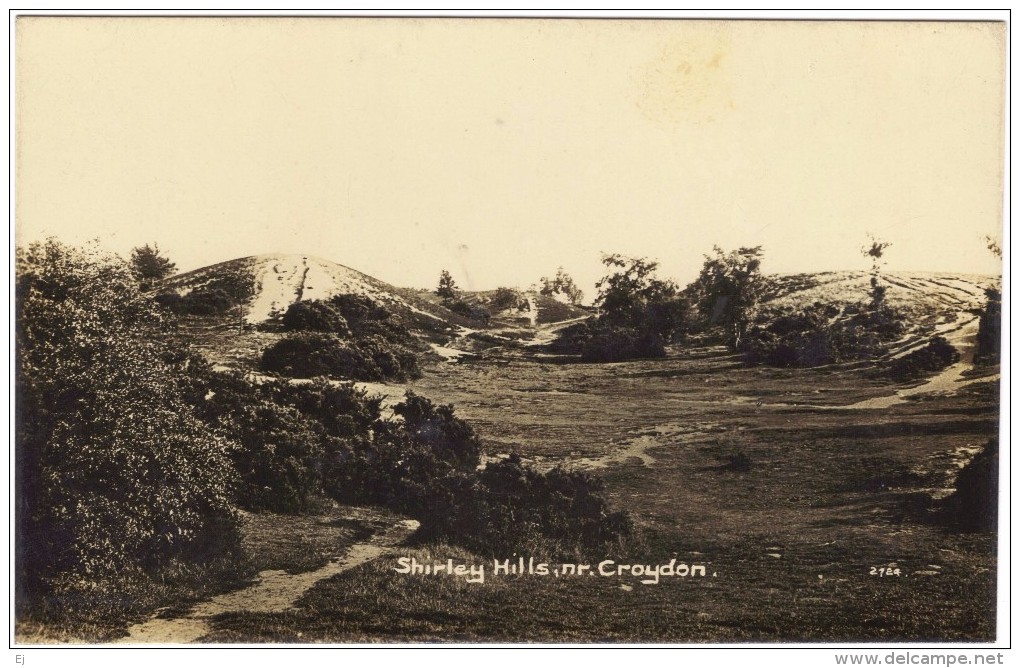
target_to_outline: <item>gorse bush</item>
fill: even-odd
[[[894,360],[888,371],[889,376],[896,381],[903,381],[917,378],[927,373],[941,370],[959,361],[961,355],[943,336],[937,336],[930,339],[925,346]]]
[[[331,334],[302,333],[282,339],[265,350],[262,357],[261,364],[263,370],[299,378],[308,378],[324,376],[363,381],[404,380],[420,377],[421,373],[417,356],[413,351],[391,343],[382,337],[373,336],[354,341],[344,341]]]
[[[423,351],[423,345],[401,324],[391,321],[389,312],[364,295],[342,294],[325,301],[317,300],[297,302],[291,305],[283,317],[284,328],[298,333],[279,341],[264,351],[261,364],[264,370],[294,377],[309,378],[317,375],[364,381],[405,380],[421,376],[417,352]]]
[[[1000,360],[1001,350],[1001,292],[994,288],[985,289],[986,303],[981,312],[975,352],[975,363],[983,365],[997,364]]]
[[[590,362],[617,362],[631,359],[664,357],[666,353],[664,343],[661,337],[653,331],[643,331],[630,327],[596,326],[581,345],[581,359]]]
[[[944,518],[951,524],[965,531],[996,531],[998,521],[999,483],[999,446],[997,438],[991,438],[982,450],[958,473],[954,492],[943,501],[942,509]]]
[[[350,384],[331,384],[324,381],[298,384],[276,381],[253,383],[236,372],[212,372],[207,369],[194,370],[195,388],[188,396],[197,417],[233,444],[229,454],[239,477],[235,502],[247,510],[292,513],[307,510],[322,488],[322,467],[331,454],[369,436],[372,423],[379,418],[379,399],[371,399]]]
[[[285,329],[291,331],[311,331],[333,333],[345,339],[351,334],[346,320],[339,311],[327,303],[317,300],[296,302],[290,305],[282,317],[282,323]]]
[[[869,359],[882,355],[887,351],[888,343],[902,334],[903,327],[896,312],[886,306],[872,310],[853,305],[842,306],[817,303],[803,308],[763,308],[752,325],[748,327],[741,341],[740,350],[746,363],[783,367],[810,367],[836,363]]]
[[[227,454],[231,445],[193,416],[186,401],[189,387],[166,357],[167,348],[158,342],[163,320],[151,301],[142,297],[127,264],[91,249],[73,249],[53,240],[18,250],[16,268],[17,298],[17,514],[19,587],[32,588],[56,581],[81,582],[115,578],[128,569],[155,571],[172,560],[208,561],[238,548],[230,502],[236,475]]]
[[[155,301],[173,313],[180,315],[216,315],[225,313],[235,306],[235,302],[226,291],[218,288],[203,287],[183,295],[173,292],[166,292],[156,295]]]

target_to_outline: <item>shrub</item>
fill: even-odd
[[[227,454],[229,443],[193,416],[186,401],[190,389],[157,341],[163,322],[152,301],[142,299],[129,267],[120,259],[104,257],[92,249],[73,249],[53,240],[18,250],[16,272],[18,303],[17,336],[17,518],[19,587],[51,586],[55,583],[115,581],[127,572],[142,569],[151,574],[175,560],[207,561],[238,548],[229,530],[235,523],[229,503],[234,477]]]
[[[816,303],[800,309],[770,309],[759,314],[755,323],[747,329],[739,347],[746,363],[785,367],[809,367],[874,358],[887,350],[887,343],[901,335],[903,328],[895,311],[883,305],[874,310],[860,308],[855,305],[841,307],[831,304]]]
[[[308,332],[290,336],[280,340],[265,350],[261,362],[262,369],[292,377],[307,378],[326,376],[363,381],[404,380],[421,376],[417,358],[414,352],[395,346],[380,338],[372,337],[355,342],[341,341],[333,335]]]
[[[489,301],[489,305],[494,313],[513,309],[520,310],[526,310],[530,305],[527,299],[517,291],[506,287],[502,287],[497,289]]]
[[[910,353],[894,360],[888,372],[890,377],[899,382],[916,378],[930,372],[939,371],[959,361],[961,355],[942,335],[931,338],[925,346]]]
[[[657,334],[650,332],[642,332],[634,328],[624,327],[602,326],[596,328],[582,345],[581,354],[582,360],[590,362],[615,362],[639,358],[663,358],[666,353],[663,341]]]
[[[334,308],[330,304],[317,300],[301,301],[290,304],[283,316],[282,323],[285,329],[289,331],[311,331],[332,333],[345,338],[351,334],[346,319]]]
[[[997,527],[999,494],[998,438],[991,438],[984,447],[957,475],[955,491],[943,501],[944,517],[952,524],[966,531],[995,531]]]
[[[367,296],[355,294],[338,294],[328,300],[329,305],[334,308],[352,325],[366,321],[384,320],[390,317],[390,313]]]
[[[455,416],[451,406],[437,406],[428,400],[409,392],[405,401],[394,408],[402,422],[377,422],[373,439],[339,449],[329,464],[324,486],[333,497],[342,501],[379,503],[420,520],[419,539],[456,543],[487,555],[509,554],[529,546],[565,554],[619,543],[634,531],[628,516],[610,511],[599,480],[590,474],[557,470],[543,474],[525,466],[517,455],[479,470],[481,444],[469,425]]]
[[[158,294],[155,298],[156,303],[178,315],[216,315],[224,313],[234,306],[235,302],[226,291],[219,288],[204,287],[192,291],[182,296],[174,292],[166,292]]]
[[[993,287],[985,290],[987,301],[981,312],[977,337],[975,355],[975,363],[983,365],[999,364],[1001,351],[1001,292]]]
[[[234,305],[234,301],[224,290],[217,288],[201,288],[184,295],[184,304],[185,312],[192,315],[214,315],[224,313]]]

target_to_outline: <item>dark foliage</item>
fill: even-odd
[[[542,295],[551,296],[556,294],[560,294],[566,296],[569,302],[574,305],[579,305],[583,301],[584,293],[576,285],[571,276],[564,271],[563,267],[559,267],[554,278],[543,277],[539,280],[542,285],[540,292]]]
[[[289,331],[310,331],[330,333],[346,338],[350,335],[350,330],[346,319],[330,304],[317,300],[293,302],[284,314],[282,320],[283,327]]]
[[[445,300],[451,300],[455,298],[457,293],[457,287],[453,278],[447,270],[442,270],[435,294]]]
[[[299,384],[273,380],[255,384],[236,373],[216,373],[204,369],[192,371],[195,384],[189,397],[196,415],[205,423],[234,444],[230,456],[240,479],[235,498],[237,503],[248,510],[290,513],[307,510],[321,489],[323,464],[331,454],[369,437],[369,429],[379,417],[379,400],[369,398],[350,384],[330,384],[323,381]]]
[[[602,259],[609,272],[597,285],[600,291],[594,303],[600,313],[596,320],[561,330],[558,340],[549,346],[552,351],[570,354],[580,354],[583,360],[595,362],[615,362],[639,358],[665,357],[665,344],[674,342],[685,332],[687,307],[675,283],[655,278],[656,262],[610,254]]]
[[[17,306],[17,517],[19,590],[76,586],[103,581],[113,583],[140,573],[154,576],[171,562],[205,563],[238,550],[235,522],[229,503],[235,477],[226,452],[230,446],[191,414],[186,399],[191,387],[158,339],[164,322],[150,300],[140,298],[139,287],[127,263],[89,249],[73,249],[53,240],[17,251]]]
[[[997,438],[992,438],[984,447],[957,475],[956,491],[944,500],[942,509],[946,520],[951,524],[965,531],[993,531],[997,530],[999,493],[999,444]]]
[[[263,370],[297,378],[309,378],[323,376],[362,381],[403,380],[420,377],[421,373],[417,356],[413,351],[392,344],[382,337],[370,336],[354,341],[342,341],[334,335],[308,332],[289,336],[275,343],[264,351],[261,364]]]
[[[530,310],[530,304],[526,298],[517,291],[506,287],[502,287],[497,289],[488,302],[489,306],[493,312],[497,312],[511,310],[525,311]]]
[[[754,324],[747,328],[740,347],[746,363],[783,367],[809,367],[874,358],[886,352],[888,343],[901,335],[903,328],[897,313],[884,305],[877,310],[863,309],[856,305],[841,307],[830,304],[817,303],[801,309],[769,309],[760,313]]]
[[[693,306],[692,320],[696,328],[702,331],[717,329],[721,331],[727,344],[734,350],[739,350],[743,343],[742,339],[757,313],[757,309],[765,294],[771,290],[771,281],[761,273],[762,247],[743,247],[728,253],[715,246],[712,255],[706,255],[699,277],[683,291]]]
[[[390,316],[389,311],[375,302],[367,296],[355,294],[339,294],[329,298],[328,303],[354,327],[365,322],[387,320]]]
[[[581,347],[581,359],[590,362],[616,362],[632,359],[664,357],[666,353],[663,340],[659,335],[651,331],[642,331],[634,328],[609,326],[596,326]]]
[[[975,363],[983,365],[999,364],[1001,351],[1001,292],[993,287],[985,290],[987,302],[980,315],[979,328],[977,335],[977,344],[975,352]]]
[[[173,292],[160,293],[155,298],[156,302],[173,313],[180,315],[217,315],[225,313],[237,304],[226,291],[220,288],[208,287],[202,287],[183,295]]]
[[[489,310],[483,307],[475,305],[474,306],[462,300],[458,300],[447,305],[452,312],[475,321],[480,321],[486,324],[491,317],[491,314]]]
[[[890,377],[899,382],[920,377],[930,372],[939,371],[959,361],[961,354],[944,337],[935,336],[925,346],[899,358],[893,361],[888,372]]]
[[[142,290],[147,290],[160,281],[176,272],[176,265],[167,258],[161,255],[158,245],[154,244],[150,246],[146,245],[132,249],[130,264],[131,272]]]
[[[623,514],[610,512],[599,480],[588,474],[555,470],[543,475],[525,466],[517,456],[478,470],[481,445],[470,426],[455,416],[451,406],[436,406],[424,398],[408,392],[406,401],[394,408],[404,421],[378,423],[374,441],[340,452],[331,464],[324,484],[330,494],[342,501],[369,500],[409,515],[421,521],[420,539],[452,542],[487,555],[508,554],[529,544],[567,552],[594,548],[621,541],[632,533],[631,521]]]

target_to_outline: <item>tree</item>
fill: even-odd
[[[444,269],[441,273],[437,289],[434,294],[436,294],[445,300],[451,300],[456,297],[457,287],[452,277],[448,271]]]
[[[611,325],[641,328],[645,325],[650,307],[675,301],[679,294],[676,284],[671,281],[658,279],[655,275],[659,263],[642,258],[632,258],[616,254],[603,256],[602,262],[609,270],[608,274],[595,284],[599,291],[594,304],[601,312],[600,320]],[[673,334],[661,330],[659,334]]]
[[[155,284],[176,272],[176,265],[167,258],[162,256],[156,243],[151,246],[147,244],[133,249],[130,263],[132,274],[139,283],[143,290],[151,289]]]
[[[572,278],[564,271],[563,267],[559,267],[555,276],[552,280],[546,277],[541,278],[542,287],[540,291],[541,295],[551,296],[555,294],[561,294],[567,297],[568,301],[574,305],[578,305],[583,301],[584,293],[577,287]]]
[[[691,301],[696,306],[705,327],[722,327],[727,333],[728,344],[734,349],[738,349],[771,283],[761,272],[762,247],[743,247],[727,253],[717,246],[713,246],[713,255],[707,255],[699,276],[685,291]]]
[[[880,240],[868,233],[869,245],[862,246],[862,254],[867,258],[871,258],[872,265],[870,282],[871,288],[871,311],[879,311],[885,303],[886,287],[881,284],[881,268],[885,264],[882,259],[886,249],[890,247],[891,243]]]

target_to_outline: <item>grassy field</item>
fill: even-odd
[[[635,576],[492,576],[492,562],[454,547],[407,548],[317,584],[287,612],[236,612],[215,618],[207,642],[338,642],[477,641],[520,642],[989,641],[995,634],[995,536],[953,533],[936,522],[933,501],[949,493],[956,469],[997,430],[997,383],[974,383],[953,396],[922,396],[880,411],[837,408],[897,389],[858,370],[826,369],[788,371],[741,368],[721,350],[705,349],[663,360],[601,365],[556,362],[522,356],[441,366],[412,385],[416,391],[455,405],[482,435],[489,457],[515,450],[541,468],[565,461],[601,471],[615,506],[631,511],[645,536],[629,557],[632,564],[684,563],[705,565],[706,577],[663,577],[658,584],[643,584]],[[398,556],[487,566],[490,575],[484,583],[468,583],[464,577],[407,575],[395,572]],[[900,575],[878,575],[880,567]]]

